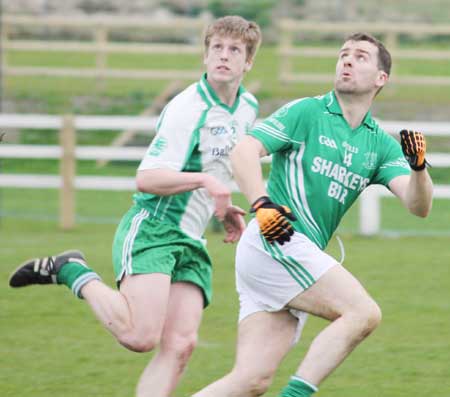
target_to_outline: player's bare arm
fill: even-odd
[[[177,194],[193,190],[204,187],[208,184],[207,180],[213,178],[205,173],[197,172],[181,172],[172,170],[165,168],[161,168],[157,169],[138,170],[136,177],[136,183],[139,191],[163,196]]]
[[[277,242],[282,245],[286,242],[290,241],[293,231],[291,224],[288,222],[296,219],[289,208],[272,202],[268,196],[263,179],[260,158],[268,154],[263,144],[258,140],[251,136],[246,136],[235,148],[231,154],[231,161],[235,178],[241,190],[252,205],[251,212],[255,212],[261,232],[265,239],[271,244]]]
[[[223,220],[225,216],[227,208],[231,205],[231,192],[229,188],[213,176],[206,173],[198,172],[180,172],[168,169],[154,169],[138,171],[136,178],[137,187],[139,191],[153,194],[161,196],[172,195],[201,188],[205,188],[215,201],[215,215],[219,220]]]
[[[412,171],[411,176],[399,176],[395,178],[389,183],[389,187],[393,194],[397,196],[408,210],[413,214],[420,217],[426,217],[430,212],[432,205],[433,186],[431,178],[426,170],[421,171]]]
[[[425,217],[429,214],[432,204],[433,187],[431,179],[426,168],[427,162],[425,158],[426,152],[426,141],[423,133],[414,131],[402,130],[400,133],[401,144],[403,153],[410,166],[412,171],[410,176],[400,176],[392,180],[389,185],[390,190],[400,199],[405,207],[413,214],[420,217]]]
[[[266,156],[267,152],[262,143],[252,136],[245,136],[240,143],[239,142],[230,154],[234,177],[242,192],[251,204],[253,202],[258,198],[267,195],[266,189],[264,183],[260,161],[260,157]]]

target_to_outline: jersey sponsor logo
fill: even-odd
[[[233,146],[231,145],[227,145],[224,147],[212,147],[211,150],[211,155],[214,157],[222,157],[229,156],[229,154],[233,148]]]
[[[226,135],[228,133],[228,129],[224,126],[214,126],[216,127],[211,127],[210,130],[211,135],[216,136],[222,135]]]
[[[327,192],[328,196],[337,200],[342,204],[345,204],[345,200],[348,193],[348,190],[338,183],[337,182],[331,181]]]
[[[378,155],[376,152],[367,152],[364,154],[365,160],[364,164],[363,162],[363,167],[369,170],[372,170],[376,168]]]
[[[316,173],[323,175],[338,182],[342,184],[346,187],[352,190],[362,191],[369,184],[369,179],[362,176],[349,170],[345,167],[332,161],[324,159],[318,156],[313,159],[313,165],[311,166],[311,170]]]
[[[345,167],[332,161],[316,156],[313,160],[311,168],[313,172],[324,176],[331,179],[328,190],[328,196],[338,201],[342,204],[344,204],[349,190],[361,192],[368,185],[370,180],[349,170]]]
[[[319,138],[319,143],[322,145],[324,145],[334,149],[337,149],[337,145],[335,141],[331,138],[327,137],[323,135],[320,135]]]
[[[148,156],[152,156],[156,157],[158,156],[166,149],[167,145],[167,140],[163,137],[159,137],[154,140],[150,146],[148,153]]]

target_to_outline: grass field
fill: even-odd
[[[81,223],[71,232],[61,232],[54,221],[44,221],[5,217],[0,222],[0,249],[2,259],[0,266],[0,324],[1,329],[0,356],[0,393],[1,397],[94,396],[132,396],[139,375],[151,355],[131,353],[119,346],[94,318],[86,304],[75,299],[65,287],[34,287],[18,290],[7,288],[7,279],[11,271],[23,260],[38,255],[46,255],[73,247],[82,249],[92,265],[110,286],[114,285],[111,266],[111,243],[115,227],[113,223]],[[450,249],[447,236],[382,238],[361,238],[344,228],[342,235],[346,249],[346,267],[359,278],[383,309],[384,317],[381,327],[355,351],[346,363],[323,384],[318,396],[337,397],[406,397],[422,395],[448,397],[450,388],[449,368],[450,356],[449,277]],[[182,382],[174,397],[185,397],[228,371],[233,362],[238,301],[234,289],[233,258],[234,248],[221,243],[221,234],[208,233],[209,245],[215,268],[214,283],[215,296],[212,305],[206,310],[199,343]],[[386,221],[412,227],[437,228],[445,233],[449,223],[449,204],[437,201],[430,221],[415,220],[388,200],[383,207]],[[310,319],[300,342],[285,360],[268,395],[274,397],[292,373],[313,337],[325,324],[322,320]],[[98,192],[82,192],[78,211],[96,213],[109,205],[117,218],[130,202],[124,195],[112,195],[108,201]],[[44,201],[42,211],[53,212],[51,201],[37,194],[34,198],[38,203]],[[350,213],[343,226],[353,228],[357,215]],[[328,250],[333,256],[340,257],[334,238]],[[26,196],[15,193],[17,209]]]
[[[384,236],[402,236],[406,235],[423,236],[450,236],[450,200],[435,198],[432,213],[425,219],[410,216],[397,199],[391,198],[383,198],[381,208],[381,230]],[[45,189],[8,189],[0,190],[0,226],[2,219],[6,220],[29,221],[46,221],[57,222],[59,214],[59,194],[57,190]],[[106,224],[112,225],[117,224],[121,216],[129,207],[132,201],[131,192],[81,191],[77,191],[75,211],[78,224]],[[357,234],[359,225],[359,207],[357,202],[345,216],[338,230],[338,234]],[[243,208],[249,207],[242,195],[234,194],[234,201]]]
[[[31,190],[3,189],[0,193],[0,331],[0,397],[96,396],[115,397],[132,396],[137,379],[152,354],[131,353],[119,346],[94,318],[86,304],[76,299],[63,287],[33,287],[14,291],[7,286],[8,275],[17,265],[29,257],[53,254],[71,247],[83,250],[92,266],[110,286],[114,285],[111,264],[111,244],[117,221],[130,204],[130,193],[77,192],[77,226],[73,231],[61,232],[57,227],[58,193],[52,190]],[[423,220],[412,217],[392,199],[383,199],[382,237],[363,238],[356,235],[358,218],[356,205],[346,216],[339,231],[346,248],[346,267],[358,277],[381,306],[384,317],[382,325],[321,387],[318,397],[411,397],[419,396],[450,397],[450,279],[448,268],[450,261],[450,200],[436,200],[430,218]],[[138,114],[168,82],[109,81],[102,90],[95,92],[92,80],[53,78],[9,77],[5,87],[6,96],[25,103],[21,112]],[[205,312],[199,343],[180,386],[173,397],[185,397],[227,372],[233,363],[238,303],[234,290],[233,247],[221,244],[221,235],[209,232],[208,239],[215,270],[213,303]],[[275,48],[264,47],[247,82],[259,80],[263,83],[258,98],[263,99],[283,98],[283,102],[295,97],[320,93],[331,87],[308,84],[279,85],[277,81],[278,57]],[[378,100],[389,105],[401,102],[407,107],[450,103],[449,87],[418,89],[392,87],[383,91]],[[65,54],[12,52],[7,56],[13,65],[92,67],[95,59],[88,54]],[[286,358],[268,395],[274,397],[293,372],[313,337],[325,324],[323,320],[309,319],[301,341]],[[23,173],[58,173],[58,162],[43,160],[24,161],[1,159],[1,171]],[[137,164],[113,163],[102,169],[87,161],[78,163],[77,174],[132,176]],[[402,62],[396,66],[399,73],[450,75],[449,62]],[[144,56],[119,56],[109,57],[108,64],[112,67],[156,67],[154,60]],[[311,62],[298,58],[294,68],[311,72],[332,72],[335,60],[327,59]],[[32,133],[28,131],[20,136],[21,143],[57,143],[57,134],[50,131]],[[78,134],[80,144],[108,144],[112,137],[101,133],[96,135]],[[431,151],[450,151],[448,138],[430,141]],[[436,183],[450,183],[448,170],[430,169]],[[200,67],[197,57],[176,58],[180,68]],[[327,250],[339,259],[339,250],[334,238]],[[174,60],[159,57],[157,66],[171,66]],[[246,203],[239,196],[236,201],[246,209]]]

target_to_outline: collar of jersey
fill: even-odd
[[[334,91],[330,91],[328,95],[326,95],[326,106],[329,112],[335,114],[341,115],[343,118],[343,113],[339,103],[335,95]],[[365,126],[372,130],[374,130],[375,126],[375,123],[371,115],[370,110],[365,116],[362,122]]]
[[[205,72],[202,77],[197,86],[198,91],[202,97],[209,107],[218,106],[222,107],[232,114],[237,108],[239,104],[240,96],[245,90],[241,84],[238,90],[236,99],[234,103],[231,107],[222,102],[219,98],[216,93],[207,80],[207,75]]]

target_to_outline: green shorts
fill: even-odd
[[[159,273],[170,275],[172,282],[189,282],[198,286],[202,291],[204,298],[204,308],[210,303],[212,292],[212,265],[209,256],[203,243],[188,236],[176,225],[161,222],[152,218],[148,211],[138,205],[134,205],[123,217],[116,231],[113,246],[113,263],[116,280],[118,286],[125,275]]]

